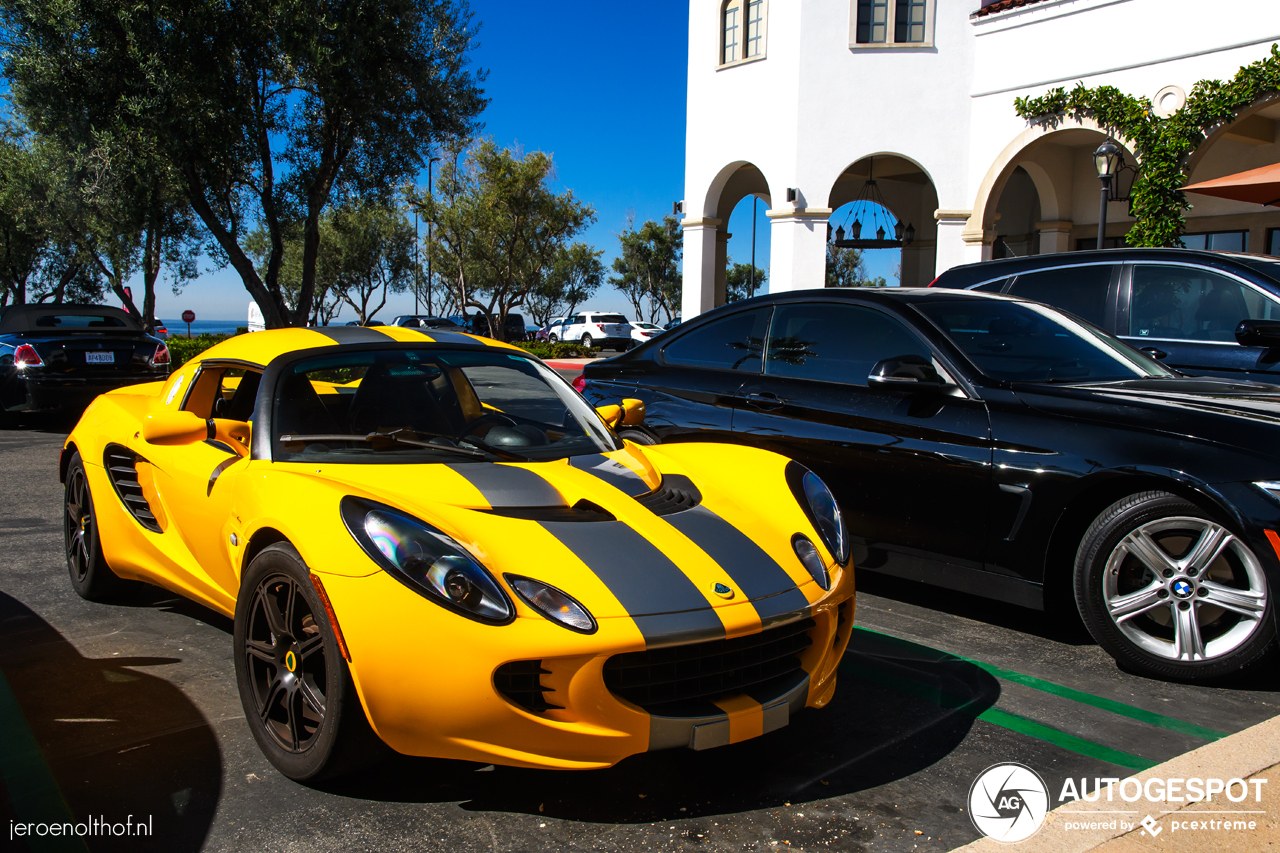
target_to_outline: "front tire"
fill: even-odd
[[[1132,495],[1111,505],[1094,521],[1083,538],[1076,557],[1074,581],[1077,606],[1090,633],[1105,650],[1130,669],[1153,677],[1191,680],[1208,679],[1246,670],[1262,662],[1271,650],[1276,636],[1269,588],[1260,562],[1244,540],[1193,504],[1173,494],[1153,491]]]
[[[559,339],[557,335],[553,333],[548,336],[548,340],[552,343],[555,343],[559,341]]]
[[[282,542],[267,546],[253,559],[245,575],[235,613],[233,638],[237,684],[249,727],[264,755],[281,773],[297,781],[319,780],[354,770],[379,754],[377,737],[371,731],[321,599],[311,581],[309,570],[294,547]]]
[[[124,582],[111,571],[103,555],[95,510],[84,464],[78,451],[72,457],[69,463],[65,480],[64,499],[64,541],[68,570],[73,589],[83,598],[90,601],[105,601],[120,591]]]
[[[583,334],[580,340],[581,345],[585,348],[590,349],[593,344],[593,340],[590,334]]]

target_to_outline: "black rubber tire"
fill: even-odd
[[[1122,632],[1108,611],[1103,587],[1108,560],[1124,538],[1144,524],[1181,515],[1222,524],[1196,505],[1176,495],[1158,491],[1148,491],[1131,495],[1112,504],[1097,517],[1081,540],[1074,566],[1074,590],[1077,607],[1086,627],[1097,643],[1127,669],[1151,677],[1189,681],[1208,680],[1245,672],[1265,662],[1276,646],[1276,633],[1273,596],[1268,589],[1266,608],[1253,634],[1229,652],[1201,661],[1182,661],[1166,658],[1142,648]],[[1238,539],[1240,534],[1227,528]]]
[[[624,429],[618,433],[619,437],[632,442],[638,445],[647,446],[653,446],[659,444],[658,439],[645,431],[633,429]]]
[[[549,343],[556,343],[559,339],[557,335],[553,333],[548,336]]]
[[[65,478],[64,497],[64,544],[71,585],[80,597],[90,601],[106,601],[119,594],[126,584],[109,567],[102,550],[93,498],[87,478],[87,473],[80,455],[77,451],[70,460]]]
[[[588,349],[592,348],[593,344],[593,340],[590,334],[586,334],[584,333],[581,338],[580,342],[583,347]]]
[[[233,645],[237,685],[248,725],[263,754],[284,776],[302,782],[332,778],[366,767],[387,753],[369,725],[322,602],[311,581],[309,570],[292,544],[281,542],[269,545],[253,558],[243,580],[234,618]],[[273,631],[265,608],[275,596],[290,596],[293,616],[280,636]],[[322,711],[310,710],[320,720],[308,729],[303,713],[307,711],[307,689],[312,697],[323,680]],[[307,738],[294,737],[297,749],[285,745],[278,725]],[[251,637],[259,651],[272,653],[275,663],[250,652]],[[295,671],[282,664],[289,650],[295,650]],[[260,640],[265,631],[271,642]],[[299,602],[310,612],[301,613]],[[324,657],[315,662],[317,651]],[[270,727],[265,717],[274,718]],[[277,719],[282,712],[287,720]]]

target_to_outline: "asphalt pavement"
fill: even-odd
[[[889,851],[948,850],[980,838],[966,811],[970,787],[984,768],[1011,760],[1034,768],[1056,794],[1067,778],[1125,777],[1274,717],[1280,704],[1280,675],[1275,671],[1207,687],[1161,682],[1125,673],[1087,637],[1079,623],[911,583],[860,575],[855,634],[831,704],[796,715],[787,728],[755,740],[704,752],[681,750],[635,756],[603,772],[549,772],[400,757],[360,776],[312,787],[286,780],[267,763],[248,733],[235,687],[229,620],[157,588],[138,586],[115,604],[88,604],[71,591],[63,557],[62,496],[56,465],[66,423],[36,422],[0,435],[0,712],[0,844],[6,849],[85,850],[79,838],[10,839],[14,821],[56,820],[150,821],[151,837],[98,837],[87,841],[89,850],[270,851],[777,850]]]

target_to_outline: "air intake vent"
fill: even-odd
[[[498,667],[494,674],[495,687],[510,702],[535,713],[543,713],[548,710],[563,708],[547,702],[545,694],[553,691],[553,688],[543,686],[540,681],[540,675],[551,674],[542,667],[542,660],[527,660],[506,663]]]
[[[690,479],[679,475],[665,475],[660,487],[654,491],[636,498],[638,502],[655,514],[661,516],[669,515],[691,509],[699,505],[702,498],[700,492]]]
[[[743,637],[615,655],[604,664],[604,681],[612,693],[652,713],[668,716],[683,716],[676,704],[697,700],[712,700],[748,692],[769,694],[774,681],[792,683],[789,677],[801,670],[800,653],[812,643],[808,632],[816,625],[812,619],[804,619]]]
[[[615,516],[595,503],[585,500],[579,500],[571,507],[560,506],[538,507],[497,507],[484,511],[490,514],[541,522],[585,522],[616,521]]]
[[[116,492],[132,516],[145,528],[153,532],[163,532],[144,494],[138,478],[136,467],[138,460],[146,461],[125,447],[110,443],[104,453],[104,466]]]

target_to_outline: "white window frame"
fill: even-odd
[[[861,43],[857,41],[857,28],[858,0],[849,0],[849,29],[848,40],[850,50],[919,49],[923,48],[932,49],[935,45],[934,41],[937,0],[926,0],[924,42],[896,42],[892,40],[896,32],[896,19],[897,4],[896,0],[888,0],[887,9],[886,36],[888,40],[882,43]]]
[[[749,22],[748,17],[751,0],[724,0],[718,5],[717,32],[717,49],[716,62],[717,70],[747,64],[765,59],[767,55],[767,43],[769,12],[769,0],[759,0],[761,12],[759,41],[761,49],[757,55],[749,56],[744,55],[748,45]],[[731,5],[738,6],[738,19],[737,36],[738,58],[726,62],[724,58],[725,52],[725,15]]]

